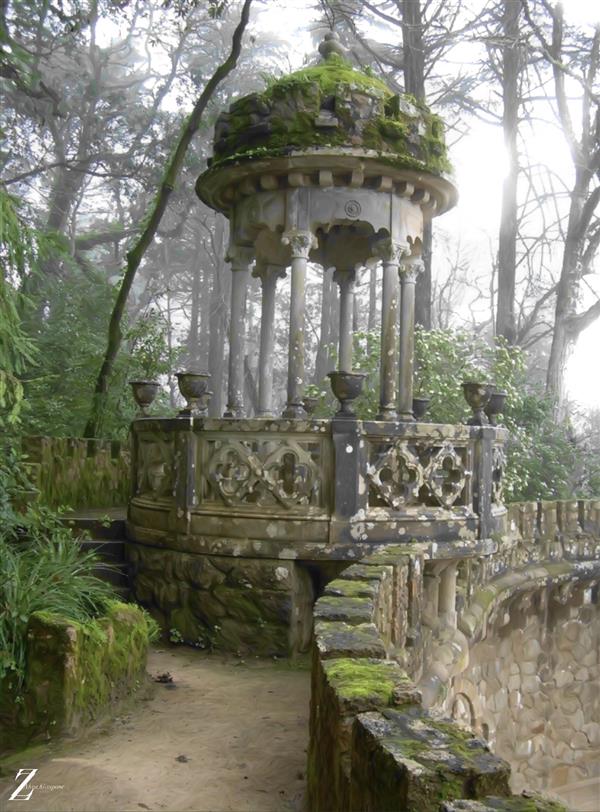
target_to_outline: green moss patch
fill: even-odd
[[[264,94],[265,99],[270,100],[282,95],[286,95],[296,90],[304,90],[307,85],[316,84],[319,88],[320,93],[325,95],[334,94],[340,84],[347,84],[358,89],[375,92],[385,98],[392,97],[393,93],[382,80],[367,73],[356,69],[349,61],[336,54],[332,54],[320,64],[306,68],[270,82]]]
[[[394,695],[394,690],[399,683],[409,685],[410,681],[405,673],[393,662],[369,659],[340,658],[323,662],[323,667],[328,680],[338,696],[345,702],[359,702],[373,707],[388,706],[393,703]]]
[[[228,162],[280,156],[296,151],[309,151],[324,147],[360,148],[375,151],[391,165],[439,174],[451,171],[446,152],[443,123],[439,117],[431,113],[425,104],[417,102],[411,95],[394,95],[382,80],[357,69],[335,53],[321,63],[272,81],[261,95],[255,93],[237,100],[230,107],[229,112],[219,117],[215,131],[213,168]]]
[[[48,612],[36,612],[31,616],[27,630],[27,668],[24,691],[20,697],[13,697],[13,705],[19,709],[10,720],[4,717],[0,748],[12,748],[24,745],[40,735],[47,739],[65,732],[71,733],[100,716],[116,703],[135,692],[144,679],[148,647],[157,630],[156,623],[138,606],[111,601],[104,616],[82,623]]]

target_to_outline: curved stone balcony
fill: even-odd
[[[191,553],[308,560],[349,560],[362,557],[378,545],[427,539],[434,555],[450,545],[455,556],[460,549],[485,549],[492,533],[505,530],[502,482],[507,434],[502,428],[339,419],[221,419],[181,417],[168,419],[143,418],[133,422],[133,492],[129,507],[129,536],[140,542]]]

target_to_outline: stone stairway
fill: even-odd
[[[124,512],[109,511],[89,511],[89,515],[80,515],[69,517],[68,523],[76,536],[79,532],[85,531],[87,537],[82,540],[81,545],[82,551],[94,551],[99,559],[94,571],[97,576],[113,585],[116,592],[122,600],[126,601],[130,600],[129,567],[125,557],[125,523]]]

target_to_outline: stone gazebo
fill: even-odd
[[[232,647],[282,652],[304,647],[309,639],[312,595],[341,568],[383,545],[417,540],[428,545],[432,557],[455,559],[461,550],[490,549],[492,532],[504,529],[502,489],[505,431],[488,425],[439,425],[414,421],[412,405],[415,280],[420,269],[423,223],[454,205],[457,192],[450,179],[441,120],[411,97],[393,94],[382,81],[349,66],[332,34],[320,46],[322,62],[274,82],[264,92],[238,99],[217,119],[212,163],[196,184],[200,199],[230,219],[231,318],[227,409],[222,419],[209,418],[194,408],[173,419],[141,418],[133,423],[134,490],[128,511],[129,550],[137,599],[151,608],[167,628],[177,628],[185,639]],[[371,421],[340,413],[332,419],[311,419],[304,410],[305,366],[304,339],[306,271],[309,261],[334,270],[340,289],[339,337],[339,375],[332,378],[341,400],[352,382],[352,321],[355,269],[376,257],[383,265],[379,416]],[[262,286],[258,417],[246,418],[243,398],[245,297],[251,273],[260,278]],[[273,413],[274,312],[277,282],[289,272],[291,277],[286,405],[280,418]],[[451,591],[455,574],[447,579]]]

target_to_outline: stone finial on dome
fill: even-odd
[[[332,31],[325,35],[318,47],[318,51],[325,60],[331,55],[336,54],[347,59],[348,53],[341,43],[336,33]]]

